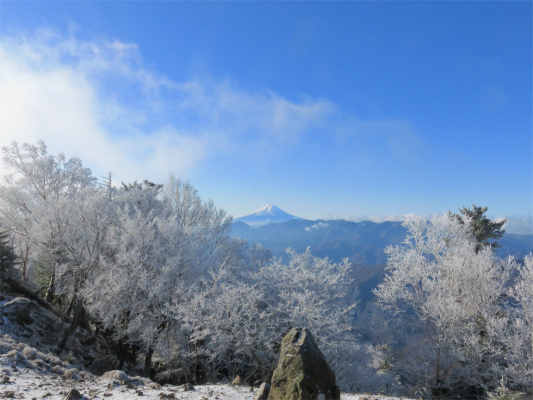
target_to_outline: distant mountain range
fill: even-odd
[[[384,250],[388,245],[399,245],[406,238],[406,231],[401,222],[391,222],[375,223],[370,221],[356,222],[341,220],[305,220],[286,213],[274,205],[268,205],[252,214],[235,220],[232,229],[232,236],[244,238],[250,243],[258,243],[271,250],[275,257],[286,258],[286,249],[290,248],[302,253],[309,246],[312,254],[319,257],[326,257],[337,262],[347,257],[354,265],[354,278],[360,289],[362,299],[367,300],[372,297],[371,292],[382,280],[387,259]],[[498,250],[498,255],[503,258],[512,255],[519,260],[533,251],[533,235],[506,234],[497,242],[502,246]]]

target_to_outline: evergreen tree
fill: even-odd
[[[5,232],[0,232],[0,280],[2,280],[7,276],[13,273],[14,267],[16,263],[16,258],[17,258],[11,245],[9,235]]]
[[[153,189],[155,192],[159,193],[164,186],[163,184],[157,184],[151,181],[145,179],[143,182],[139,183],[135,180],[133,183],[129,183],[127,184],[121,181],[122,185],[121,190],[126,191],[135,189],[136,190],[140,190]]]
[[[489,242],[489,240],[500,239],[506,231],[502,229],[507,221],[505,218],[503,221],[497,222],[490,220],[485,214],[489,207],[479,207],[472,203],[472,209],[465,207],[459,209],[461,215],[449,212],[449,216],[463,224],[464,224],[464,218],[468,218],[470,221],[470,233],[474,236],[477,243],[476,246],[476,253],[483,247],[488,246],[494,250],[495,248],[500,247],[497,243],[497,241]]]

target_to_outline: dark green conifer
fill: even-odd
[[[465,207],[458,209],[462,215],[449,213],[451,217],[459,221],[460,223],[464,224],[464,220],[463,217],[468,217],[471,221],[471,233],[475,238],[477,243],[476,248],[476,253],[485,246],[489,246],[494,250],[499,247],[497,240],[501,238],[505,232],[503,227],[507,221],[505,218],[503,221],[497,222],[490,220],[485,214],[489,207],[479,207],[472,203],[472,209]],[[496,240],[492,242],[488,240]]]
[[[3,231],[0,231],[0,280],[2,280],[6,277],[12,277],[14,274],[14,268],[16,264],[17,257],[12,247],[10,238],[7,232]]]

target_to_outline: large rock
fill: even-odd
[[[20,325],[28,325],[34,322],[31,316],[31,311],[35,308],[35,304],[30,300],[22,297],[18,297],[5,303],[0,310],[0,318],[5,318],[9,319],[13,318]]]
[[[340,391],[336,384],[336,379],[334,373],[327,363],[310,332],[304,328],[292,328],[282,341],[280,359],[278,365],[273,374],[268,400],[340,400]]]
[[[72,380],[79,381],[80,379],[80,377],[76,369],[74,368],[64,371],[63,378],[67,380]]]
[[[100,379],[103,380],[108,379],[106,380],[122,381],[126,381],[126,382],[130,381],[130,377],[124,372],[120,370],[111,370],[113,371],[108,371],[101,376]]]
[[[82,400],[84,396],[75,388],[72,388],[65,399],[66,400]]]
[[[263,382],[260,386],[254,393],[253,398],[252,400],[267,400],[271,388],[269,384],[265,382]]]

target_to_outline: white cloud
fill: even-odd
[[[314,230],[318,230],[330,226],[330,224],[322,222],[320,222],[308,227],[307,228],[306,226],[305,231],[310,232]]]
[[[346,218],[336,215],[331,216],[332,219],[344,219],[355,222],[369,221],[377,223],[380,223],[388,221],[398,222],[402,222],[409,218],[416,217],[417,215],[413,213],[409,213],[405,214],[378,215],[371,216],[365,215],[359,215],[353,216]],[[432,216],[426,216],[425,219],[430,219]]]
[[[274,93],[251,93],[240,89],[230,81],[217,82],[205,80],[178,82],[146,67],[137,44],[99,38],[83,40],[70,33],[64,36],[44,29],[32,36],[2,37],[0,44],[0,109],[3,113],[0,119],[1,147],[14,141],[27,142],[46,141],[51,153],[64,152],[67,157],[76,155],[99,176],[111,171],[118,180],[128,181],[146,179],[165,182],[169,171],[186,176],[191,169],[219,154],[237,154],[250,157],[280,151],[297,145],[309,132],[319,132],[323,135],[371,136],[378,132],[388,138],[388,146],[393,150],[411,134],[411,128],[399,122],[360,122],[356,118],[343,115],[334,104],[324,99],[309,99],[299,102],[293,102]]]
[[[168,80],[146,72],[138,63],[137,46],[105,41],[85,42],[71,38],[63,39],[49,32],[42,32],[31,38],[2,38],[0,45],[0,107],[2,114],[0,121],[1,145],[9,145],[12,141],[33,142],[43,138],[52,152],[64,151],[68,156],[77,155],[98,174],[111,170],[121,179],[126,181],[159,175],[161,169],[166,176],[170,166],[181,171],[196,161],[194,157],[201,157],[202,151],[189,151],[202,146],[203,138],[195,139],[173,134],[172,130],[163,128],[146,131],[142,126],[151,116],[141,110],[154,101],[153,93],[161,87],[171,85]],[[114,92],[105,86],[112,77],[120,84],[132,86],[145,94],[140,103],[128,105],[120,97],[124,95],[120,90]]]
[[[512,216],[506,217],[507,221],[504,228],[507,233],[522,234],[526,234],[533,235],[533,218],[531,215],[527,216],[516,216]],[[502,218],[497,218],[496,221],[498,222],[504,219]]]

